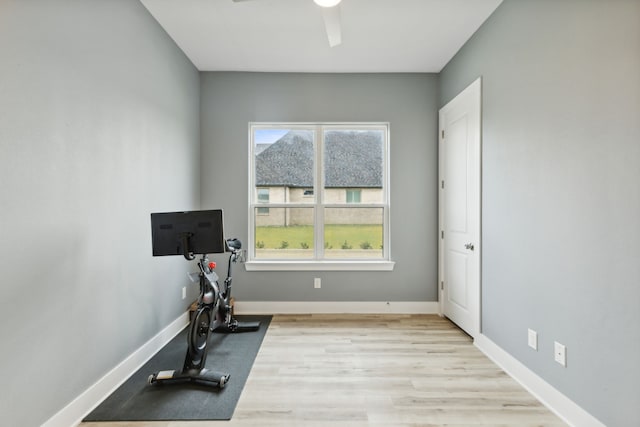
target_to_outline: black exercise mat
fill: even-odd
[[[229,420],[232,416],[245,383],[271,320],[271,316],[244,316],[237,316],[238,321],[260,321],[260,330],[251,332],[231,333],[212,333],[209,342],[209,350],[206,363],[208,369],[231,374],[229,381],[223,389],[191,382],[147,385],[147,379],[150,374],[163,370],[181,370],[187,350],[187,328],[180,333],[85,418],[84,421],[162,421],[185,420]]]

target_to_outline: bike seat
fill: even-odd
[[[242,245],[241,241],[236,238],[226,239],[227,248],[228,247],[231,252],[236,251],[240,249],[241,249]]]

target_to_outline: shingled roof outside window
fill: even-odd
[[[383,174],[383,137],[379,131],[337,131],[331,130],[324,133],[325,159],[325,188],[382,188]],[[255,159],[256,186],[267,187],[313,187],[313,162],[314,154],[312,130],[292,130],[258,154]]]

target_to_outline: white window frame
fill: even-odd
[[[390,159],[390,124],[386,122],[313,123],[252,122],[249,125],[249,166],[248,213],[249,223],[247,253],[247,260],[244,264],[247,271],[325,271],[333,270],[354,271],[392,271],[396,262],[391,261],[390,232],[390,175],[389,171]],[[313,203],[287,204],[269,203],[269,208],[315,208],[314,243],[323,240],[323,218],[324,208],[382,208],[383,212],[383,257],[376,259],[324,259],[323,245],[315,243],[314,259],[255,259],[255,225],[254,208],[265,207],[265,203],[258,203],[254,195],[255,189],[255,145],[254,138],[255,130],[260,128],[281,129],[311,129],[315,130],[314,186]],[[338,203],[324,204],[322,198],[324,194],[323,157],[323,132],[329,130],[350,130],[352,129],[364,129],[381,130],[385,131],[383,171],[383,202],[371,204],[360,203],[355,207],[353,203]]]

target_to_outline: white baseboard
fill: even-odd
[[[123,383],[182,330],[189,323],[189,313],[185,312],[155,336],[148,341],[75,399],[44,423],[41,427],[64,427],[77,426],[82,420],[87,415]]]
[[[234,305],[235,313],[241,314],[344,314],[354,313],[361,314],[437,314],[439,309],[438,302],[420,301],[416,302],[410,301],[392,301],[388,302],[382,301],[369,302],[353,301],[236,301]]]
[[[480,334],[474,340],[475,345],[486,355],[548,408],[569,425],[577,427],[606,427],[606,426],[540,377],[484,335]]]

